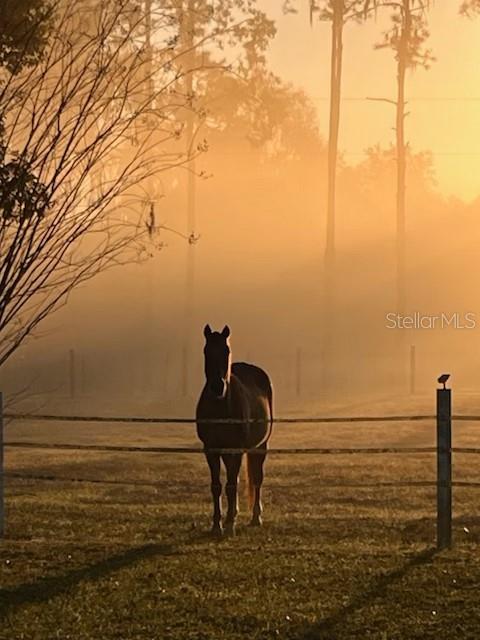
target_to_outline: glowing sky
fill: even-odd
[[[429,71],[420,69],[409,74],[407,82],[410,115],[407,119],[407,137],[414,150],[431,150],[434,154],[438,185],[443,193],[456,195],[467,200],[480,196],[480,17],[473,21],[458,15],[459,0],[436,0],[430,12],[430,46],[436,59]],[[395,67],[391,50],[374,50],[372,45],[381,39],[381,34],[390,23],[386,12],[363,26],[350,25],[346,28],[344,49],[343,97],[340,145],[350,163],[361,160],[364,148],[379,142],[385,144],[394,140],[394,106],[363,100],[368,96],[395,98]],[[270,67],[281,77],[305,89],[317,106],[322,133],[326,136],[328,123],[330,25],[316,21],[310,28],[307,0],[296,0],[299,14],[282,15],[282,0],[262,0],[261,5],[271,18],[275,19],[278,32],[269,52]]]

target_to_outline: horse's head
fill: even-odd
[[[229,340],[230,330],[228,326],[225,326],[222,332],[213,332],[208,324],[204,329],[204,334],[206,341],[204,349],[205,363],[205,371],[207,386],[211,393],[219,398],[224,398],[227,391],[227,384],[230,377],[231,355]]]

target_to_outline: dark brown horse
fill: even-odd
[[[229,341],[230,330],[226,325],[221,332],[213,332],[207,324],[204,330],[206,342],[204,350],[206,381],[198,402],[196,413],[197,433],[205,448],[205,453],[211,475],[211,489],[213,500],[213,534],[222,534],[221,513],[221,498],[222,488],[220,476],[221,459],[226,469],[226,492],[228,507],[225,523],[225,533],[234,535],[235,519],[238,511],[237,500],[238,477],[243,457],[243,453],[215,453],[209,449],[258,449],[258,453],[247,453],[247,469],[250,503],[253,508],[251,525],[260,525],[262,510],[260,494],[263,480],[263,467],[267,451],[267,444],[272,428],[272,386],[268,376],[262,369],[254,365],[240,362],[232,363]],[[237,421],[221,423],[222,419]]]

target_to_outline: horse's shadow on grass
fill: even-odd
[[[125,551],[108,557],[94,564],[76,569],[64,575],[47,577],[32,583],[24,583],[12,588],[0,589],[0,620],[4,619],[8,614],[10,610],[26,604],[44,602],[71,589],[84,580],[97,580],[111,573],[134,564],[144,559],[156,556],[168,556],[177,553],[173,547],[167,545],[153,544],[148,544],[140,547],[132,548]]]
[[[329,639],[337,637],[336,633],[338,625],[344,622],[348,616],[379,598],[383,597],[387,588],[407,575],[414,568],[431,562],[438,551],[434,548],[427,548],[420,552],[412,555],[402,566],[392,570],[376,578],[372,583],[367,590],[360,593],[353,597],[351,601],[346,605],[340,607],[331,614],[312,625],[302,627],[296,632],[288,636],[293,640],[320,640],[325,637]]]

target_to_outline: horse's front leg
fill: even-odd
[[[227,478],[226,491],[228,506],[227,514],[225,524],[225,533],[228,535],[235,535],[235,519],[238,513],[238,500],[237,496],[238,492],[238,477],[242,460],[242,454],[228,454],[223,456],[223,459],[226,469]]]
[[[220,480],[220,454],[206,453],[206,458],[210,469],[211,477],[211,490],[213,502],[213,515],[212,534],[220,536],[222,535],[221,515],[221,500],[222,486]]]

